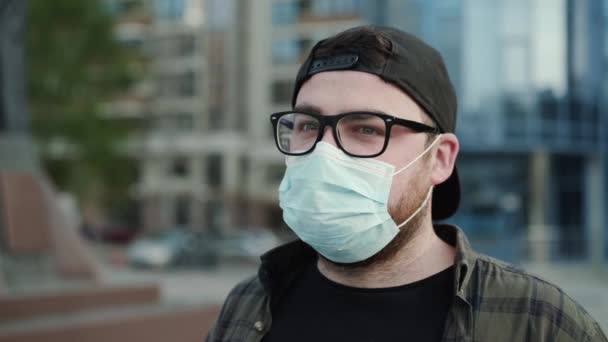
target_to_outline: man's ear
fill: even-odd
[[[456,136],[451,133],[443,133],[441,136],[436,148],[434,150],[433,166],[431,176],[431,181],[433,185],[438,185],[448,179],[454,168],[457,155],[459,151],[459,142]]]

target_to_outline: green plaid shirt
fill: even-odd
[[[507,264],[472,251],[464,234],[456,226],[438,224],[435,228],[438,235],[457,249],[453,296],[453,301],[445,325],[443,341],[515,342],[520,341],[545,341],[582,342],[587,341],[608,342],[600,327],[586,311],[558,287]],[[229,294],[214,325],[207,336],[207,341],[213,342],[228,341],[261,341],[272,325],[271,309],[280,299],[306,263],[317,257],[313,249],[300,241],[295,241],[268,252],[262,258],[262,264],[257,275],[237,285]]]

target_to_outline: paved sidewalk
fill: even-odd
[[[558,286],[585,308],[597,321],[603,329],[608,335],[608,265],[601,269],[595,269],[589,265],[585,264],[565,264],[525,264],[520,266],[525,270],[546,280]]]
[[[122,284],[129,283],[157,283],[160,287],[163,301],[170,303],[195,304],[222,304],[231,289],[239,282],[257,273],[257,266],[252,264],[224,264],[214,269],[188,269],[166,270],[137,270],[129,268],[108,268],[104,273],[106,282]]]

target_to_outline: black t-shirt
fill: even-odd
[[[402,286],[388,288],[370,289],[353,288],[333,282],[321,274],[314,262],[307,267],[272,311],[272,325],[270,331],[264,338],[263,342],[332,341],[440,341],[453,294],[454,267],[450,267],[428,278]]]

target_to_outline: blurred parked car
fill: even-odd
[[[173,266],[191,265],[210,266],[215,263],[215,253],[210,246],[211,242],[202,235],[179,229],[171,229],[137,239],[134,243],[130,245],[127,252],[129,263],[137,267],[142,267],[165,268]]]
[[[214,266],[221,260],[258,262],[260,255],[277,246],[281,241],[268,231],[248,231],[228,236],[223,236],[212,234],[197,233],[179,229],[173,229],[137,239],[128,249],[128,259],[132,266],[161,268],[185,266]]]
[[[84,222],[80,227],[80,232],[83,237],[92,242],[101,242],[110,244],[125,245],[131,242],[139,233],[139,228],[129,225],[116,223],[101,225],[91,225]]]
[[[139,230],[138,228],[123,224],[110,224],[99,227],[97,230],[99,235],[100,241],[107,243],[114,244],[125,245],[129,243],[136,237]]]
[[[220,239],[217,244],[217,252],[219,257],[225,259],[229,258],[234,259],[252,260],[256,261],[262,254],[276,247],[280,244],[280,240],[272,233],[266,230],[258,230],[254,231],[248,230],[230,236],[226,236]]]

